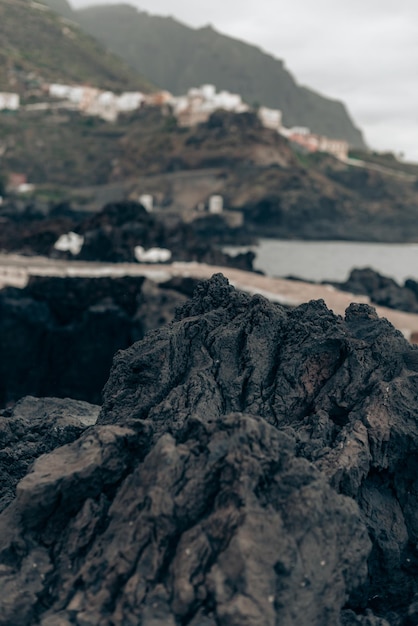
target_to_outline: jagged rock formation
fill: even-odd
[[[76,401],[68,398],[64,399],[54,398],[38,398],[27,396],[21,400],[10,410],[0,411],[0,512],[14,499],[16,483],[28,472],[34,459],[53,450],[58,447],[74,441],[80,436],[87,426],[95,424],[99,413],[100,407],[81,401]]]
[[[416,352],[397,331],[367,305],[351,305],[344,319],[337,317],[319,300],[288,311],[257,296],[251,298],[237,292],[220,275],[201,285],[178,313],[175,321],[116,355],[98,421],[74,441],[37,459],[31,471],[18,483],[16,499],[0,515],[0,624],[42,625],[253,626],[412,626],[418,619],[416,482],[418,442]]]
[[[339,289],[356,294],[361,294],[368,295],[373,302],[379,305],[414,313],[418,312],[418,283],[412,279],[407,279],[402,287],[394,280],[377,272],[371,268],[356,268],[351,271],[347,280],[343,283],[332,283]]]

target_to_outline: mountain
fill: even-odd
[[[308,126],[314,132],[337,138],[346,139],[354,147],[366,147],[361,133],[354,125],[343,103],[325,97],[297,83],[281,61],[254,46],[219,33],[210,26],[198,29],[191,28],[170,17],[154,16],[128,5],[124,4],[91,7],[73,12],[73,16],[84,29],[122,58],[133,68],[140,71],[155,84],[178,95],[185,93],[188,88],[206,83],[216,84],[217,88],[239,93],[251,105],[256,103],[282,109],[286,126]],[[58,11],[65,0],[45,0]]]
[[[272,130],[262,128],[254,113],[236,114],[218,111],[204,124],[188,129],[177,126],[157,108],[145,108],[122,116],[113,125],[98,118],[81,116],[78,112],[34,111],[21,110],[12,115],[0,115],[0,146],[3,152],[0,165],[5,181],[12,172],[23,172],[36,187],[35,198],[45,204],[70,199],[74,206],[95,209],[110,201],[123,198],[137,198],[144,193],[153,195],[157,209],[168,216],[190,213],[213,194],[223,195],[225,207],[242,213],[246,234],[284,239],[344,239],[364,241],[413,242],[418,241],[418,170],[400,171],[375,163],[366,168],[353,167],[324,154],[305,155],[294,153],[288,141]],[[201,228],[207,230],[212,227],[200,218]],[[223,221],[218,234],[227,232]]]
[[[70,4],[65,0],[48,0],[43,3],[47,4],[53,11],[62,16],[75,21],[76,17],[72,8]]]
[[[61,10],[64,16],[58,15],[43,3],[26,0],[0,0],[0,90],[25,92],[28,88],[40,86],[43,81],[72,82],[86,83],[114,90],[134,89],[150,91],[152,87],[146,80],[124,62],[108,51],[91,36],[82,31],[78,25],[68,19],[72,14],[71,7],[63,0],[54,2],[56,11]]]

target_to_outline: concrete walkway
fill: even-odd
[[[23,288],[27,283],[29,276],[71,276],[98,277],[145,276],[157,282],[163,282],[174,276],[188,276],[199,279],[208,279],[215,273],[222,272],[236,288],[251,294],[258,293],[275,302],[295,306],[313,299],[323,299],[329,308],[337,314],[344,315],[345,310],[351,302],[371,303],[369,297],[354,295],[340,291],[329,285],[319,285],[264,276],[231,268],[219,267],[196,263],[175,263],[168,265],[151,265],[128,263],[115,264],[92,262],[55,260],[43,257],[27,257],[16,255],[0,254],[0,287],[11,285]],[[411,314],[382,307],[375,306],[379,316],[386,318],[410,340],[418,343],[418,314]]]

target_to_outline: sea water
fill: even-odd
[[[292,276],[311,281],[343,281],[347,279],[351,269],[369,267],[382,274],[393,278],[399,283],[403,283],[406,278],[412,278],[418,281],[418,244],[396,244],[338,241],[300,241],[290,240],[260,239],[258,244],[244,249],[256,252],[255,269],[261,270],[268,275],[279,277]],[[229,247],[224,250],[232,254],[243,251],[243,248]]]

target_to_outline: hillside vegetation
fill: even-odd
[[[167,89],[177,95],[187,92],[188,88],[206,83],[215,84],[218,89],[224,89],[241,94],[249,105],[259,104],[282,109],[284,116],[284,123],[289,126],[306,125],[314,132],[346,140],[354,147],[365,148],[361,133],[354,125],[344,105],[297,84],[282,62],[254,46],[219,33],[210,26],[198,29],[191,28],[170,17],[154,16],[126,4],[116,5],[94,6],[72,12],[73,17],[81,26],[129,64],[133,68],[141,72],[162,89]],[[54,10],[68,15],[70,8],[66,0],[45,0]]]
[[[263,129],[254,114],[236,115],[224,112],[216,112],[207,123],[191,129],[177,128],[173,118],[163,116],[158,108],[145,108],[129,115],[121,116],[116,124],[110,124],[97,118],[82,117],[76,112],[20,112],[0,115],[0,144],[4,152],[1,163],[5,177],[12,172],[25,172],[29,181],[39,185],[39,193],[48,185],[70,188],[78,195],[93,192],[91,186],[113,186],[137,197],[141,193],[153,193],[164,210],[190,210],[214,192],[224,196],[226,208],[243,211],[245,224],[251,233],[282,238],[297,237],[303,239],[345,239],[371,241],[418,241],[418,185],[415,178],[406,180],[367,169],[352,167],[324,154],[306,155],[294,154],[286,140],[273,131]],[[197,184],[203,189],[192,203],[185,196],[185,188],[193,195]]]
[[[17,91],[24,93],[41,85],[43,81],[67,81],[90,84],[113,90],[136,89],[151,91],[151,85],[135,71],[107,50],[93,38],[82,31],[79,26],[56,14],[40,2],[32,2],[28,0],[0,0],[0,90]]]

